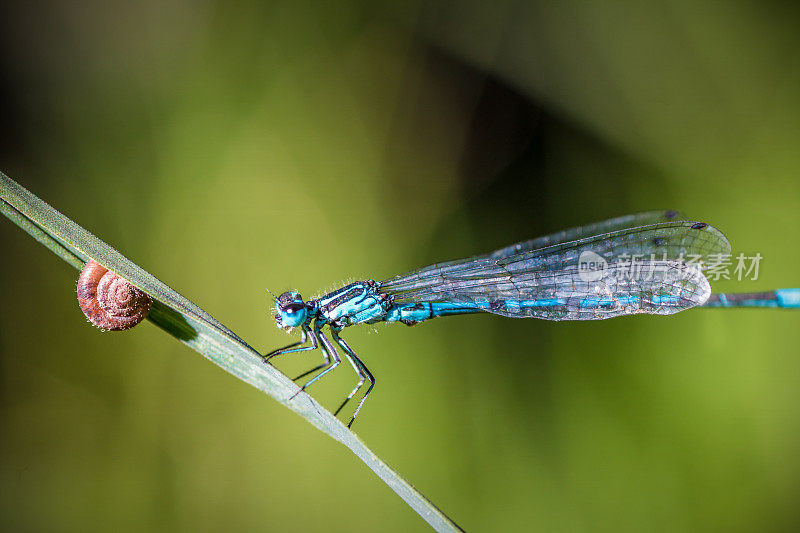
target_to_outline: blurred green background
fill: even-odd
[[[764,256],[758,281],[713,283],[714,290],[759,290],[800,284],[800,15],[786,2],[432,2],[397,5],[347,1],[331,6],[292,2],[40,2],[0,6],[0,168],[265,351],[292,340],[274,327],[267,292],[297,288],[308,298],[352,278],[382,279],[431,262],[466,256],[576,224],[653,208],[676,208],[720,228],[739,252]],[[602,322],[562,323],[474,316],[438,320],[415,327],[354,328],[345,335],[376,375],[378,386],[353,429],[380,455],[468,531],[793,531],[800,525],[800,326],[800,312],[692,310],[672,317],[641,316]],[[102,334],[87,325],[74,298],[75,271],[4,219],[0,236],[0,528],[14,531],[425,530],[427,526],[355,457],[286,409],[229,375],[148,323],[124,334]],[[355,382],[348,367],[311,389],[326,406],[334,407]],[[314,353],[277,362],[290,377],[318,361]]]

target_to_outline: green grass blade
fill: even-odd
[[[198,352],[238,378],[257,388],[299,414],[318,429],[346,446],[372,470],[432,527],[439,531],[460,531],[459,527],[378,457],[343,424],[308,394],[302,393],[290,400],[298,391],[297,385],[273,367],[264,364],[256,351],[230,330],[196,305],[147,272],[23,187],[0,172],[0,208],[3,214],[60,257],[80,270],[87,260],[93,259],[126,279],[150,295],[154,301],[149,320],[174,337]]]

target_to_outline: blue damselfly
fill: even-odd
[[[550,320],[597,320],[636,314],[670,315],[694,307],[769,307],[800,308],[800,289],[786,289],[750,294],[713,294],[705,272],[730,256],[730,243],[720,231],[708,224],[685,219],[677,211],[652,211],[610,219],[518,243],[475,257],[439,263],[379,282],[371,280],[353,282],[323,296],[305,301],[297,291],[288,291],[275,298],[277,327],[285,329],[300,328],[301,340],[264,355],[265,362],[278,355],[322,348],[324,362],[294,379],[320,372],[301,387],[302,391],[337,367],[341,363],[340,349],[358,374],[358,382],[336,411],[337,415],[368,381],[368,387],[351,417],[348,426],[354,421],[376,381],[361,359],[339,335],[344,328],[358,324],[398,321],[410,326],[437,317],[482,312],[510,317],[535,318]],[[331,334],[329,339],[323,331],[325,326]]]

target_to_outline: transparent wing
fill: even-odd
[[[625,229],[665,222],[686,220],[679,212],[674,210],[657,210],[632,214],[563,230],[552,234],[513,244],[484,255],[489,257],[501,258],[516,254],[534,250],[561,243],[568,242]]]
[[[557,244],[631,228],[664,222],[685,220],[679,212],[674,210],[656,210],[622,216],[581,226],[574,227],[551,234],[513,244],[494,251],[470,257],[434,264],[414,272],[422,272],[432,270],[438,270],[446,267],[459,265],[483,258],[501,258],[538,249]]]
[[[704,303],[712,292],[708,281],[698,266],[674,261],[656,261],[640,264],[635,271],[620,262],[610,265],[597,275],[587,277],[574,267],[556,271],[547,271],[518,276],[511,281],[495,282],[489,291],[467,287],[445,296],[443,301],[450,302],[469,303],[487,312],[510,317],[526,318],[530,317],[551,320],[598,320],[633,314],[672,314]]]
[[[494,257],[490,254],[461,261],[434,265],[382,282],[382,291],[394,295],[396,303],[421,302],[472,303],[486,311],[507,316],[534,317],[558,320],[596,319],[634,313],[666,314],[704,303],[711,293],[702,269],[716,265],[730,253],[730,245],[722,233],[707,224],[688,221],[677,221],[624,229],[501,257]]]

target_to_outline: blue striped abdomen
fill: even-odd
[[[545,299],[519,300],[506,300],[490,302],[463,302],[459,303],[441,302],[424,302],[393,305],[388,311],[383,319],[388,322],[400,321],[410,326],[432,318],[465,314],[487,311],[501,314],[505,311],[511,313],[523,308],[554,308],[567,306],[569,298],[547,298]],[[680,298],[671,296],[652,296],[646,300],[636,296],[620,296],[615,298],[605,297],[591,297],[577,298],[572,304],[584,309],[594,309],[608,311],[625,307],[654,306],[662,306],[666,308],[680,304]]]
[[[800,289],[793,288],[791,289],[780,289],[773,291],[758,293],[713,294],[704,307],[761,307],[784,308],[800,308]]]
[[[488,304],[470,304],[466,303],[460,304],[435,302],[437,303],[425,302],[419,303],[411,303],[395,305],[390,308],[385,316],[384,320],[388,322],[400,322],[410,325],[415,325],[423,321],[436,317],[457,315],[478,312],[488,308]]]

